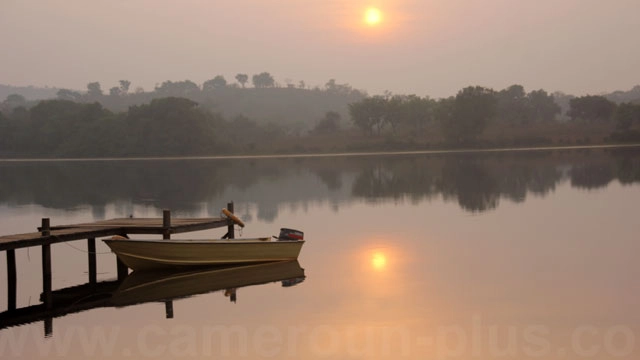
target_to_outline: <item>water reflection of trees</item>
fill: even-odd
[[[258,218],[269,221],[275,219],[282,207],[303,210],[313,203],[328,202],[336,209],[340,204],[355,201],[383,202],[403,200],[417,203],[440,197],[447,201],[454,201],[467,211],[484,211],[496,208],[502,199],[521,203],[530,195],[545,196],[554,191],[559,182],[568,181],[574,187],[585,189],[601,188],[616,180],[623,184],[640,183],[640,150],[631,148],[613,150],[565,151],[385,156],[269,159],[217,160],[118,161],[114,162],[0,162],[0,204],[15,206],[34,204],[57,209],[72,209],[89,205],[95,217],[104,217],[107,205],[113,205],[124,216],[134,204],[160,208],[169,208],[182,215],[202,215],[203,207],[209,215],[216,215],[227,200],[236,200],[241,211],[250,212],[242,204],[256,204]]]
[[[517,202],[524,201],[528,192],[543,195],[552,191],[561,177],[560,171],[552,164],[541,160],[542,156],[516,156],[511,159],[505,155],[452,154],[428,158],[421,157],[409,158],[389,158],[374,164],[372,169],[363,170],[354,183],[353,195],[373,199],[399,198],[406,197],[415,202],[441,196],[446,200],[457,201],[463,208],[473,211],[482,211],[492,209],[498,206],[500,197],[504,197]]]
[[[457,201],[462,208],[471,211],[483,211],[493,209],[499,205],[500,199],[507,199],[514,202],[524,202],[528,195],[544,196],[554,191],[558,183],[568,179],[573,187],[592,189],[604,187],[614,180],[618,180],[623,184],[629,184],[640,181],[640,151],[635,149],[617,149],[619,150],[555,151],[516,153],[476,153],[452,154],[432,156],[390,157],[372,160],[361,172],[353,184],[352,195],[366,199],[381,201],[392,199],[406,198],[415,201],[427,200],[439,195],[447,201]]]

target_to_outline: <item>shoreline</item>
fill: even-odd
[[[147,157],[115,157],[93,158],[0,158],[0,163],[21,162],[90,162],[103,161],[107,162],[114,161],[160,161],[183,160],[232,160],[269,159],[339,157],[393,156],[412,155],[427,155],[471,153],[525,152],[567,150],[602,149],[631,148],[640,147],[640,143],[636,144],[585,145],[561,146],[493,148],[486,149],[478,148],[447,149],[437,150],[390,151],[322,153],[296,154],[245,155],[191,156]]]

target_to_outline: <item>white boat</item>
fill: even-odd
[[[270,237],[262,238],[232,239],[198,240],[144,240],[117,237],[103,240],[120,259],[125,265],[134,270],[146,270],[170,267],[181,268],[199,266],[209,266],[260,263],[278,261],[297,260],[297,259],[305,240],[275,240]]]

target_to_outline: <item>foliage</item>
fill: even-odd
[[[640,131],[636,130],[625,130],[623,131],[616,131],[611,134],[610,137],[612,141],[620,143],[640,143]]]
[[[335,133],[339,130],[340,126],[341,116],[340,114],[334,111],[330,111],[325,114],[325,117],[321,119],[315,127],[314,132],[318,134],[330,134]]]
[[[274,78],[267,72],[262,72],[262,73],[254,75],[253,74],[252,81],[252,82],[255,88],[265,88],[274,87],[275,83]]]
[[[161,85],[156,87],[155,91],[158,97],[184,97],[188,98],[196,95],[200,93],[200,89],[197,84],[189,80],[187,80],[174,82],[170,81],[164,81]]]
[[[485,128],[490,118],[495,114],[497,102],[494,91],[490,89],[478,86],[463,88],[454,99],[452,111],[447,118],[441,118],[444,134],[450,142],[467,142],[476,139],[482,132]]]
[[[15,112],[8,121],[3,119],[0,126],[8,131],[2,133],[8,138],[1,138],[0,148],[4,151],[18,154],[36,156],[110,156],[183,155],[210,154],[217,150],[215,127],[225,122],[219,116],[200,110],[195,102],[182,98],[169,97],[154,100],[149,104],[131,107],[127,113],[115,114],[105,109],[98,103],[78,103],[67,100],[45,100],[27,111],[26,119],[19,120]]]
[[[89,98],[98,98],[103,95],[103,90],[102,92],[101,86],[99,82],[92,82],[87,84],[87,94]]]
[[[616,91],[611,93],[604,96],[609,100],[619,104],[624,103],[631,103],[640,104],[640,85],[635,85],[631,90],[625,91]]]
[[[27,102],[24,96],[17,94],[11,94],[7,96],[7,98],[2,102],[2,106],[4,109],[11,110],[17,107],[22,106],[26,106]]]
[[[629,130],[635,122],[636,123],[640,124],[640,105],[637,105],[629,103],[621,103],[617,108],[614,114],[614,118],[617,130]]]
[[[436,101],[432,100],[427,97],[421,98],[415,95],[404,96],[397,95],[388,100],[389,108],[387,111],[386,121],[392,128],[395,133],[396,128],[405,128],[415,135],[419,135],[425,131],[427,125],[434,120]]]
[[[203,91],[210,91],[216,89],[223,88],[227,86],[227,82],[225,78],[221,75],[216,75],[213,79],[205,81],[203,84]]]
[[[349,104],[349,112],[354,125],[359,128],[365,133],[371,135],[375,129],[377,134],[379,135],[384,125],[384,119],[386,111],[386,99],[380,96],[375,96],[373,97],[369,97],[355,103]]]
[[[560,106],[556,104],[554,97],[543,90],[532,91],[527,94],[521,85],[513,85],[508,88],[500,91],[496,93],[497,101],[497,119],[512,125],[516,125],[529,124],[535,122],[553,121],[557,115],[561,112]]]
[[[131,81],[122,80],[107,89],[106,94],[91,96],[86,92],[81,92],[65,89],[57,90],[58,99],[79,102],[99,102],[106,108],[115,112],[126,111],[129,107],[149,103],[155,98],[172,97],[185,97],[200,104],[202,109],[220,113],[229,118],[244,115],[255,121],[261,126],[272,123],[285,128],[285,132],[303,134],[313,129],[316,120],[324,116],[327,111],[336,111],[345,119],[348,115],[348,103],[358,101],[366,95],[362,92],[354,89],[347,84],[341,84],[333,80],[329,88],[309,88],[301,81],[301,87],[283,88],[278,86],[272,76],[268,73],[258,74],[258,78],[267,81],[264,85],[258,80],[259,86],[269,86],[265,88],[255,89],[245,85],[250,79],[248,75],[240,73],[235,76],[240,85],[231,87],[223,76],[219,75],[203,84],[202,88],[192,81],[166,81],[158,85],[151,91],[146,92],[138,86],[135,91],[131,91]],[[9,109],[0,109],[8,114]],[[27,107],[35,104],[30,102]]]
[[[557,115],[561,114],[561,107],[557,104],[553,95],[550,95],[545,91],[541,89],[540,90],[532,91],[527,95],[529,106],[532,113],[532,120],[538,122],[547,122],[555,120]]]
[[[82,99],[82,95],[78,92],[72,90],[66,89],[61,89],[56,92],[57,99],[62,100],[75,101],[79,101]]]
[[[500,91],[496,93],[497,101],[497,107],[500,120],[504,121],[511,124],[522,123],[526,123],[530,121],[530,114],[527,96],[522,85],[513,85],[508,88]]]
[[[30,105],[23,95],[15,94],[9,94],[5,100],[0,103],[0,114],[4,113],[9,115],[17,109],[24,109]]]
[[[131,107],[128,112],[126,119],[133,134],[126,139],[140,144],[136,150],[142,154],[175,155],[200,154],[213,151],[215,147],[214,119],[198,109],[198,104],[188,99],[182,98],[170,97],[161,99],[154,99],[151,104]],[[133,152],[135,143],[129,143],[125,145],[131,146]]]
[[[549,95],[544,89],[527,92],[518,84],[497,92],[483,87],[466,87],[454,97],[436,100],[415,95],[394,95],[388,92],[383,95],[371,96],[331,79],[322,87],[309,88],[292,86],[280,87],[269,73],[264,72],[253,77],[254,88],[244,88],[234,84],[229,86],[221,74],[204,83],[202,87],[189,80],[175,82],[165,81],[151,92],[137,91],[129,93],[130,82],[123,80],[104,95],[98,82],[87,84],[88,92],[80,93],[66,89],[57,90],[58,100],[30,102],[20,95],[10,95],[0,105],[0,155],[57,157],[62,156],[154,156],[197,155],[228,153],[289,152],[335,150],[351,151],[419,149],[458,146],[524,146],[556,143],[561,144],[601,143],[605,141],[633,141],[640,105],[625,103],[618,106],[601,97],[570,98],[562,94]],[[556,102],[558,96],[571,107],[571,116],[591,122],[557,122],[560,108]],[[611,134],[612,124],[592,119],[614,118],[619,132]],[[243,86],[248,79],[247,74],[237,74],[236,78]],[[341,120],[348,116],[351,121],[341,124]]]
[[[241,84],[242,88],[245,88],[245,85],[248,81],[248,76],[249,75],[240,73],[235,76],[235,79]]]
[[[119,80],[119,82],[121,93],[126,94],[128,93],[131,83],[130,81],[126,80]]]
[[[616,108],[616,104],[602,96],[586,96],[570,99],[570,109],[568,114],[572,120],[581,120],[589,122],[598,121],[606,121],[610,120]]]

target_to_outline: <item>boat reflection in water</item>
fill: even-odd
[[[235,303],[238,289],[249,286],[281,281],[283,287],[289,287],[304,281],[305,273],[297,261],[282,261],[250,265],[200,268],[183,271],[160,270],[156,271],[135,271],[122,280],[116,280],[83,284],[53,291],[52,307],[48,308],[40,304],[10,310],[0,313],[0,330],[44,320],[46,338],[53,335],[53,318],[98,308],[123,307],[150,302],[166,302],[166,318],[173,318],[173,300],[222,290]]]
[[[177,272],[168,270],[148,271],[135,271],[126,277],[111,299],[114,306],[126,306],[140,303],[171,300],[225,289],[225,294],[235,301],[235,293],[237,289],[242,287],[273,282],[282,281],[283,286],[289,286],[294,281],[300,282],[305,279],[304,271],[297,261],[283,261],[252,265],[210,268]]]

